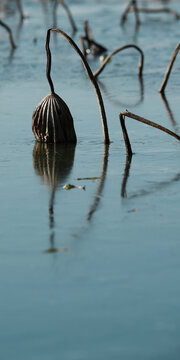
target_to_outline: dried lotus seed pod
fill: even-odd
[[[35,137],[38,141],[47,143],[70,142],[76,142],[76,135],[73,122],[73,119],[68,107],[64,101],[55,93],[51,93],[44,98],[39,104],[34,111],[32,118],[32,129]]]

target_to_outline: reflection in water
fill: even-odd
[[[146,190],[146,189],[139,190],[133,194],[132,194],[129,196],[127,196],[127,192],[126,189],[127,185],[127,181],[129,176],[131,164],[132,156],[126,156],[126,162],[124,172],[123,179],[121,187],[121,197],[125,198],[132,199],[152,194],[170,185],[175,182],[180,181],[180,173],[178,173],[172,178],[166,181],[160,181],[162,182],[152,184],[150,188]]]
[[[106,85],[102,81],[98,79],[98,83],[101,89],[104,93],[108,100],[115,105],[119,107],[119,106],[123,107],[136,106],[143,102],[144,98],[144,85],[143,78],[142,76],[138,76],[139,84],[139,90],[140,92],[139,99],[133,103],[132,101],[131,104],[128,100],[126,103],[116,99],[112,93],[107,89]],[[127,99],[129,100],[129,98]]]
[[[34,146],[33,153],[33,163],[36,174],[41,177],[44,183],[48,185],[50,189],[49,212],[49,217],[50,239],[50,248],[45,252],[55,252],[59,250],[54,247],[54,235],[55,237],[54,228],[54,205],[55,193],[58,186],[65,181],[66,178],[69,174],[72,168],[74,160],[75,148],[75,144],[54,144],[40,143],[36,142]]]
[[[104,145],[104,150],[102,162],[102,168],[99,182],[94,200],[91,206],[87,216],[87,220],[91,220],[91,218],[93,214],[96,210],[98,206],[100,199],[103,188],[107,170],[108,162],[109,149],[109,145]]]
[[[122,184],[121,189],[121,196],[124,197],[122,198],[127,197],[126,188],[127,182],[129,175],[132,158],[132,155],[126,155],[126,162],[124,172]]]
[[[172,112],[167,99],[165,95],[165,93],[160,93],[162,99],[166,109],[171,122],[175,130],[178,131],[179,129],[179,128],[176,121],[175,120]]]

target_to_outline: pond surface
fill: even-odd
[[[130,119],[126,122],[134,154],[131,163],[127,161],[124,143],[119,121],[119,113],[125,109],[156,122],[178,133],[180,125],[179,112],[180,57],[176,61],[167,86],[165,101],[158,92],[171,55],[179,41],[179,21],[175,21],[171,14],[140,14],[141,24],[136,32],[133,14],[129,14],[124,27],[120,26],[120,17],[127,3],[116,0],[81,0],[68,2],[78,28],[72,39],[80,46],[79,36],[84,34],[83,21],[87,17],[95,40],[107,47],[109,52],[128,43],[137,44],[144,52],[145,59],[142,88],[137,73],[139,54],[132,48],[115,56],[99,77],[99,83],[106,109],[111,142],[109,146],[104,145],[99,111],[95,94],[77,55],[66,41],[56,33],[51,38],[52,62],[52,76],[56,92],[67,102],[73,116],[78,140],[77,145],[42,145],[35,142],[31,128],[32,114],[35,107],[49,92],[49,87],[45,74],[46,65],[45,42],[47,28],[53,25],[52,3],[43,1],[27,0],[22,3],[27,18],[20,25],[18,13],[5,17],[1,9],[0,17],[12,28],[17,48],[10,55],[10,46],[4,29],[0,27],[0,111],[1,115],[0,168],[0,190],[1,196],[0,219],[0,290],[1,294],[0,337],[0,359],[34,360],[39,359],[88,360],[179,359],[180,317],[180,289],[178,284],[180,275],[180,225],[179,221],[180,199],[180,145],[177,140],[155,129]],[[58,7],[56,17],[56,26],[71,34],[71,26],[63,9]],[[89,56],[88,60],[93,72],[101,65],[98,57]],[[68,183],[78,186],[85,186],[85,190],[76,188],[67,191],[62,187]],[[168,2],[168,6],[180,12],[179,0]],[[162,6],[162,2],[139,2],[144,6]]]

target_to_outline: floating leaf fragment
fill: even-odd
[[[80,176],[79,178],[75,179],[79,181],[80,180],[96,180],[101,178],[99,177],[83,177],[81,178]]]
[[[67,252],[68,250],[68,248],[66,247],[62,248],[50,248],[46,250],[45,250],[42,252],[47,254],[48,253],[63,252]]]
[[[127,211],[129,213],[133,213],[138,211],[138,209],[136,208],[134,208]]]
[[[70,184],[66,184],[62,187],[64,188],[62,189],[69,190],[74,188],[81,189],[85,190],[86,187],[85,186],[81,186]]]

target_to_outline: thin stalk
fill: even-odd
[[[142,50],[137,46],[133,44],[128,44],[123,46],[122,46],[118,48],[113,51],[106,57],[104,61],[99,68],[94,74],[94,77],[97,77],[102,71],[111,58],[112,56],[125,49],[131,48],[135,48],[140,54],[140,57],[138,71],[138,75],[141,76],[142,74],[144,62],[144,55]]]
[[[4,27],[8,33],[9,37],[9,39],[12,49],[15,49],[16,47],[16,46],[13,39],[12,32],[9,26],[5,24],[1,19],[0,22],[0,26]]]
[[[51,54],[49,46],[50,38],[50,31],[54,31],[58,33],[64,37],[70,44],[74,49],[80,57],[82,61],[86,71],[88,77],[92,83],[96,94],[99,106],[101,117],[103,131],[104,139],[104,143],[108,144],[110,143],[108,129],[106,115],[103,101],[101,93],[99,87],[93,74],[84,56],[76,44],[72,39],[71,37],[61,30],[57,28],[49,28],[47,31],[46,42],[47,62],[46,74],[51,90],[52,93],[54,93],[54,88],[52,80],[50,75],[51,69]]]
[[[176,19],[180,19],[180,14],[173,10],[169,8],[145,8],[137,7],[136,9],[136,12],[151,13],[159,13],[163,12],[172,14]],[[134,6],[131,6],[128,11],[130,12],[134,12],[135,10],[133,7]]]
[[[136,0],[132,0],[132,7],[134,11],[136,22],[136,26],[137,28],[140,24],[139,14],[138,11],[137,4]]]
[[[73,32],[76,32],[77,30],[77,28],[74,21],[71,13],[68,7],[64,2],[63,0],[58,0],[59,2],[65,10],[67,14],[73,30]]]
[[[168,66],[164,77],[163,81],[159,90],[160,93],[164,93],[164,91],[168,81],[172,68],[177,55],[180,49],[180,42],[179,42],[176,48],[173,53]]]
[[[23,20],[25,19],[25,17],[23,13],[21,2],[21,0],[16,0],[17,7],[20,15],[20,19]]]
[[[131,118],[146,124],[150,126],[154,127],[172,136],[178,140],[180,141],[180,136],[168,129],[156,123],[144,118],[129,112],[130,111],[126,110],[125,111],[120,113],[119,116],[122,130],[126,148],[126,151],[128,156],[132,156],[133,153],[132,150],[129,138],[125,124],[125,117]]]
[[[132,0],[128,3],[128,4],[121,17],[121,24],[124,24],[126,20],[127,16],[128,13],[132,5]]]

